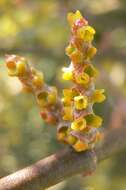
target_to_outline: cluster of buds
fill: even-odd
[[[7,55],[6,58],[6,63],[8,70],[8,75],[11,76],[17,76],[23,85],[23,90],[34,94],[36,98],[36,100],[39,106],[41,111],[40,112],[41,117],[48,123],[55,124],[58,122],[58,117],[59,113],[55,111],[55,108],[59,106],[60,108],[59,102],[57,96],[57,91],[56,87],[51,87],[45,84],[44,79],[43,73],[30,66],[27,62],[27,60],[23,57],[22,57],[15,55]]]
[[[71,145],[77,152],[85,151],[85,150],[93,148],[95,144],[98,140],[100,136],[98,129],[102,123],[102,118],[93,112],[93,103],[99,103],[105,100],[104,89],[95,89],[95,79],[98,72],[95,68],[91,63],[91,59],[93,58],[96,53],[96,48],[92,44],[94,37],[95,31],[92,27],[88,25],[88,22],[84,19],[79,11],[76,11],[76,13],[68,13],[68,21],[70,25],[71,29],[71,38],[69,44],[66,49],[66,53],[71,60],[69,67],[63,69],[63,79],[72,81],[75,84],[70,88],[63,90],[63,96],[62,100],[63,106],[63,111],[62,118],[64,122],[61,124],[59,124],[58,131],[58,139],[61,141]]]
[[[99,103],[105,100],[104,89],[95,89],[95,79],[98,72],[95,68],[91,63],[91,59],[93,58],[96,53],[96,48],[92,44],[93,39],[94,37],[95,31],[82,16],[80,12],[76,10],[76,13],[68,13],[68,21],[70,25],[71,29],[71,37],[69,45],[66,49],[66,53],[71,60],[71,64],[67,68],[63,68],[63,80],[73,81],[73,87],[63,90],[63,97],[62,99],[58,97],[56,87],[49,86],[45,83],[43,73],[35,69],[28,64],[26,58],[14,55],[6,55],[6,63],[8,70],[8,75],[18,77],[23,85],[23,89],[34,94],[41,111],[40,112],[41,117],[48,123],[57,125],[57,134],[58,140],[70,145],[78,152],[93,148],[95,144],[99,139],[100,135],[98,128],[102,125],[102,118],[96,115],[93,111],[93,103]]]

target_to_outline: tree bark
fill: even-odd
[[[98,161],[97,163],[112,156],[113,155],[125,150],[126,148],[126,129],[124,126],[123,128],[113,129],[109,130],[104,136],[104,137],[100,146],[96,147],[93,151],[89,150],[84,152],[78,153],[73,150],[74,149],[68,148],[67,148],[36,163],[35,164],[25,168],[12,174],[1,179],[0,180],[0,190],[42,190],[58,183],[76,174],[83,173],[86,175],[94,170],[96,166],[96,156]]]

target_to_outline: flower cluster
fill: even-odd
[[[41,111],[40,114],[43,119],[48,123],[57,125],[57,136],[58,140],[70,145],[78,152],[93,148],[95,144],[98,140],[100,136],[98,129],[102,123],[102,118],[94,113],[93,108],[93,103],[100,103],[105,100],[104,89],[95,89],[95,79],[98,73],[95,67],[91,64],[91,60],[95,55],[97,50],[92,44],[94,37],[95,31],[82,16],[80,12],[76,10],[76,13],[68,13],[68,21],[70,25],[71,29],[71,38],[69,44],[66,49],[66,53],[71,61],[69,67],[63,69],[63,80],[73,81],[73,86],[69,88],[63,90],[63,99],[59,98],[57,94],[57,88],[55,87],[49,86],[45,83],[43,73],[35,69],[28,64],[26,58],[15,55],[6,55],[6,63],[8,70],[8,75],[18,77],[22,84],[25,91],[33,93],[39,106]]]
[[[71,38],[69,44],[66,49],[66,53],[71,60],[71,64],[67,68],[63,68],[63,79],[72,81],[75,84],[71,88],[63,90],[63,96],[62,100],[63,106],[63,111],[62,118],[64,122],[58,126],[58,138],[59,140],[71,145],[77,152],[84,151],[93,147],[99,138],[100,136],[99,131],[96,129],[101,126],[102,122],[102,118],[93,112],[93,103],[99,103],[105,100],[104,89],[96,89],[94,84],[96,76],[97,76],[98,72],[95,68],[91,63],[91,59],[93,58],[96,53],[96,48],[92,44],[94,37],[95,31],[92,27],[88,25],[88,22],[84,19],[79,11],[76,11],[76,13],[68,13],[68,21],[70,25],[71,29]]]
[[[22,57],[15,55],[7,55],[6,58],[6,63],[8,70],[8,74],[11,76],[15,76],[19,78],[23,85],[23,90],[30,92],[34,94],[36,98],[36,100],[39,106],[41,111],[40,114],[43,119],[48,123],[55,124],[58,122],[58,114],[55,110],[55,106],[59,107],[59,104],[57,96],[57,91],[56,87],[50,87],[45,84],[44,79],[43,73],[30,66],[27,62],[27,60],[23,57]]]

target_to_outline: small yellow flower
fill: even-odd
[[[90,82],[90,78],[88,74],[84,72],[82,73],[84,74],[80,74],[78,77],[77,75],[75,79],[78,84],[86,85]]]
[[[89,125],[96,128],[100,127],[102,124],[102,118],[101,117],[94,114],[90,114],[85,117],[87,125]]]
[[[65,80],[72,80],[73,79],[73,75],[72,70],[71,68],[64,68],[62,69],[63,73],[62,78]]]
[[[87,55],[85,56],[89,59],[93,58],[97,52],[97,49],[95,47],[90,47],[87,51]]]
[[[37,94],[37,100],[38,104],[42,107],[44,107],[48,105],[48,93],[45,91],[43,91]]]
[[[85,73],[88,74],[89,77],[96,77],[98,74],[97,68],[96,70],[93,65],[89,64],[87,65],[86,66],[84,70]]]
[[[62,103],[63,101],[64,106],[70,106],[72,104],[73,100],[74,97],[78,95],[78,92],[74,89],[64,89],[63,92],[64,98],[62,98]]]
[[[67,138],[67,140],[68,144],[72,145],[76,143],[77,139],[76,137],[72,135],[68,135]]]
[[[64,126],[58,131],[57,136],[58,140],[60,141],[64,141],[65,143],[65,139],[67,136],[67,126]]]
[[[48,103],[51,104],[55,104],[57,99],[57,88],[55,87],[51,87],[49,92],[48,95]]]
[[[83,96],[82,95],[74,97],[74,102],[75,108],[79,110],[87,108],[88,104],[88,100],[87,96]]]
[[[11,76],[24,76],[26,73],[27,69],[26,60],[22,58],[21,60],[21,58],[17,61],[11,61],[7,63],[8,70],[8,74]]]
[[[82,141],[78,140],[73,146],[74,149],[78,152],[84,151],[88,149],[89,149],[89,148],[88,144]]]
[[[81,19],[83,18],[80,12],[80,11],[77,10],[76,13],[71,13],[73,12],[68,13],[67,19],[70,25],[72,26],[76,21],[76,20]]]
[[[66,136],[66,132],[62,131],[63,132],[58,132],[57,137],[59,141],[63,141]]]
[[[76,131],[81,131],[85,129],[86,127],[86,120],[84,118],[80,118],[78,119],[77,119],[71,123],[71,129],[75,130]]]
[[[73,119],[72,107],[70,106],[65,106],[63,110],[63,120],[70,121],[74,120]]]
[[[25,60],[23,61],[18,61],[16,65],[17,73],[18,76],[21,76],[25,75],[27,67],[26,69],[26,61]]]
[[[65,50],[67,55],[70,56],[76,49],[77,48],[73,47],[70,43],[66,48],[66,50]]]
[[[43,85],[44,81],[43,73],[39,72],[37,72],[33,78],[32,81],[33,85],[37,87],[41,87]]]
[[[80,28],[79,28],[77,32],[77,34],[78,38],[79,38],[86,42],[91,42],[93,40],[95,32],[94,28],[90,26],[84,26]]]
[[[104,94],[102,93],[104,93],[104,89],[99,89],[95,90],[91,98],[91,100],[95,103],[99,103],[103,102],[106,98]]]
[[[63,101],[64,106],[70,105],[71,103],[72,97],[73,99],[73,94],[72,89],[64,89],[63,92],[64,98],[62,98],[62,103]]]

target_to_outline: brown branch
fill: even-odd
[[[56,184],[73,175],[81,173],[85,173],[85,174],[93,170],[95,166],[94,155],[92,151],[88,151],[80,153],[76,153],[76,152],[69,148],[48,157],[40,161],[35,164],[17,172],[1,179],[0,182],[0,190],[41,190]],[[113,155],[125,150],[126,148],[126,128],[124,127],[125,128],[113,129],[112,129],[105,134],[102,144],[94,150],[95,153],[99,162]]]

